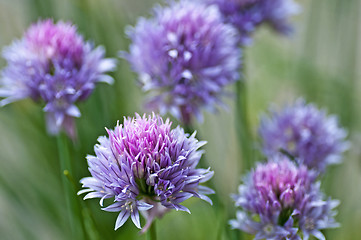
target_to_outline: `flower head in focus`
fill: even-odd
[[[339,163],[342,158],[342,153],[347,149],[349,144],[346,140],[347,132],[339,126],[338,121],[336,116],[328,116],[324,110],[320,110],[312,104],[306,104],[304,100],[300,99],[293,104],[286,107],[279,112],[272,112],[271,117],[264,116],[261,121],[259,132],[263,142],[263,151],[265,155],[270,156],[278,153],[284,151],[296,158],[303,164],[310,168],[320,172],[324,172],[327,166],[331,164]]]
[[[43,20],[32,25],[25,33],[22,39],[14,41],[14,43],[4,49],[3,56],[7,63],[1,74],[0,91],[0,97],[4,98],[0,103],[2,106],[12,102],[26,98],[30,98],[36,101],[41,100],[46,104],[44,110],[47,116],[47,121],[48,131],[52,134],[57,134],[60,129],[64,129],[70,137],[74,137],[75,133],[73,118],[81,116],[79,110],[75,105],[76,102],[85,100],[91,93],[95,86],[95,82],[103,82],[112,83],[113,79],[104,73],[111,71],[115,68],[115,60],[104,58],[104,49],[100,47],[94,49],[92,44],[88,42],[84,42],[83,37],[78,34],[75,26],[71,24],[60,21],[55,23],[51,20]]]
[[[116,126],[114,130],[108,130],[109,137],[98,137],[99,144],[95,145],[95,156],[87,156],[89,168],[92,177],[83,178],[81,182],[85,189],[80,191],[79,194],[88,192],[84,199],[93,198],[101,198],[100,202],[103,206],[103,199],[114,198],[114,203],[102,210],[119,213],[114,229],[119,229],[130,216],[135,225],[140,229],[139,211],[143,211],[147,219],[147,224],[144,230],[149,227],[153,219],[162,215],[169,209],[181,210],[189,212],[189,210],[180,203],[193,196],[212,202],[205,194],[212,194],[213,190],[199,184],[208,180],[213,176],[213,172],[208,169],[197,169],[196,167],[203,153],[199,148],[205,144],[203,141],[199,142],[195,137],[195,132],[191,135],[184,133],[183,129],[179,127],[172,129],[169,120],[163,121],[161,117],[156,115],[140,117],[137,113],[135,118],[124,119],[124,123]]]
[[[223,16],[224,22],[233,24],[237,28],[240,33],[240,40],[242,45],[247,45],[252,41],[250,36],[257,27],[262,24],[267,24],[269,25],[278,32],[285,34],[289,33],[292,30],[288,23],[288,18],[300,12],[300,6],[293,0],[199,0],[208,4],[214,4],[218,6]]]
[[[172,1],[168,7],[159,7],[155,9],[154,16],[150,19],[141,18],[135,27],[128,29],[128,35],[131,39],[130,52],[125,56],[139,76],[139,81],[145,91],[149,92],[148,106],[157,110],[162,114],[169,113],[186,124],[190,123],[193,116],[202,121],[202,107],[213,111],[217,103],[222,105],[221,98],[226,94],[225,87],[239,79],[241,53],[237,44],[238,38],[237,30],[231,26],[223,23],[219,12],[216,6],[208,6],[188,0],[177,3]]]
[[[329,199],[325,200],[324,196],[320,190],[320,183],[315,181],[317,174],[303,165],[299,166],[289,160],[284,156],[279,155],[267,163],[259,164],[245,179],[243,184],[239,186],[239,194],[233,196],[235,201],[236,206],[241,208],[237,213],[237,219],[231,220],[230,223],[233,228],[242,230],[248,233],[255,235],[255,239],[282,240],[308,240],[311,235],[315,236],[318,239],[326,239],[320,230],[328,228],[338,227],[338,223],[336,223],[334,217],[337,213],[334,209],[339,203],[339,201]]]

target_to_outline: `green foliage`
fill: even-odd
[[[361,49],[360,32],[361,6],[357,0],[319,0],[315,1],[300,1],[304,8],[303,13],[295,19],[295,34],[289,38],[281,38],[265,28],[256,34],[254,44],[246,50],[248,91],[247,98],[250,126],[255,137],[259,115],[272,103],[281,104],[301,96],[321,107],[326,107],[330,113],[339,114],[342,123],[349,131],[349,137],[354,147],[347,154],[342,165],[332,167],[326,176],[323,186],[328,195],[342,202],[337,219],[342,225],[340,229],[326,231],[328,240],[360,240],[361,211],[359,206],[361,170],[359,146],[361,142],[361,118],[359,109],[361,101],[360,69]],[[28,99],[0,109],[0,238],[5,240],[24,239],[70,239],[70,228],[66,213],[66,205],[61,180],[56,139],[47,135],[41,108]],[[108,57],[117,57],[119,50],[126,50],[130,40],[125,38],[124,30],[127,25],[133,24],[140,15],[146,16],[154,1],[146,0],[123,1],[107,0],[0,0],[0,47],[9,45],[12,40],[19,37],[31,22],[46,17],[73,21],[86,39],[93,39],[96,44],[105,45]],[[204,123],[196,125],[203,140],[207,140],[206,157],[216,174],[214,180],[219,200],[223,202],[226,214],[202,201],[191,199],[185,203],[193,215],[173,211],[157,222],[158,239],[229,239],[223,228],[227,217],[236,214],[228,194],[235,192],[240,180],[239,167],[240,152],[236,136],[234,103],[229,99],[230,111],[221,110],[217,116],[207,113]],[[111,86],[100,84],[87,102],[80,104],[82,116],[77,122],[79,139],[70,153],[73,163],[74,178],[77,184],[80,178],[89,175],[85,158],[86,154],[93,154],[93,147],[98,136],[106,134],[104,127],[111,128],[125,116],[144,111],[142,104],[143,96],[136,84],[135,77],[125,60],[119,60],[118,69],[114,74],[115,84]],[[130,221],[117,231],[113,230],[117,214],[101,211],[97,200],[89,200],[84,203],[87,208],[82,214],[94,220],[85,222],[85,228],[89,230],[89,239],[145,239]],[[4,60],[0,60],[0,68],[5,66]],[[93,232],[93,223],[98,232]]]

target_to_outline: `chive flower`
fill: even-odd
[[[78,194],[88,193],[83,199],[100,198],[100,205],[103,206],[104,199],[113,198],[113,204],[101,209],[111,212],[119,212],[115,226],[115,230],[123,225],[130,216],[136,227],[141,228],[139,217],[139,211],[148,219],[145,228],[149,227],[154,218],[162,216],[167,210],[172,209],[189,212],[189,209],[180,204],[190,197],[197,197],[212,203],[212,201],[205,195],[215,193],[211,189],[199,184],[208,180],[213,176],[213,172],[208,169],[196,169],[204,150],[199,150],[206,142],[195,139],[196,131],[191,135],[184,133],[183,129],[179,127],[172,129],[169,120],[164,121],[161,117],[154,114],[149,116],[136,114],[135,118],[125,118],[124,123],[116,126],[114,130],[107,130],[109,137],[102,136],[98,138],[99,144],[94,146],[95,156],[87,156],[90,174],[93,176],[84,178],[81,181],[83,188]]]
[[[308,240],[311,236],[324,240],[325,238],[320,230],[337,227],[340,225],[333,219],[336,214],[335,207],[339,204],[338,200],[325,199],[324,195],[320,190],[320,183],[315,181],[317,174],[303,165],[299,166],[284,156],[273,157],[268,163],[261,163],[245,177],[243,184],[239,185],[239,193],[233,196],[236,206],[241,209],[236,213],[237,218],[230,221],[232,228],[241,230],[254,235],[256,240],[260,239],[277,240]]]
[[[23,99],[28,98],[45,103],[46,120],[49,133],[56,134],[62,129],[66,131],[69,136],[74,137],[75,133],[73,117],[80,117],[80,112],[74,103],[87,99],[93,90],[96,82],[103,82],[112,83],[113,79],[104,73],[111,71],[115,68],[115,60],[104,58],[105,50],[101,47],[94,48],[92,43],[84,41],[82,36],[78,34],[75,26],[70,23],[60,21],[56,23],[49,19],[47,20],[42,20],[30,26],[21,39],[15,41],[9,46],[4,49],[3,56],[7,62],[7,66],[1,71],[0,92],[0,97],[4,98],[0,103],[3,106],[9,103]]]
[[[218,6],[223,16],[223,20],[227,23],[233,24],[238,30],[240,34],[240,41],[242,45],[248,45],[251,41],[251,35],[260,25],[265,24],[270,26],[279,33],[286,34],[290,33],[292,29],[288,21],[290,17],[300,12],[300,6],[293,0],[200,0],[200,1]]]
[[[345,139],[347,135],[346,130],[340,127],[336,116],[332,115],[328,116],[325,110],[321,110],[312,104],[307,104],[302,98],[287,106],[280,111],[271,111],[271,115],[262,117],[259,132],[263,142],[263,151],[266,156],[270,156],[282,152],[289,155],[308,167],[317,171],[323,173],[328,165],[341,162],[342,158],[342,153],[348,148],[349,144]]]
[[[127,34],[132,41],[129,52],[125,57],[130,63],[133,69],[139,76],[139,82],[143,90],[148,93],[147,106],[163,115],[169,113],[185,124],[189,124],[194,116],[202,122],[202,108],[213,112],[217,106],[222,104],[221,98],[227,94],[225,87],[239,79],[241,51],[237,45],[238,37],[237,30],[230,25],[224,24],[220,13],[215,6],[206,6],[195,1],[186,0],[178,2],[171,2],[168,6],[155,8],[153,17],[149,19],[141,18],[134,28],[128,28]]]

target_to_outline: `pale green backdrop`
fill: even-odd
[[[327,240],[357,240],[361,239],[361,96],[361,0],[306,0],[299,3],[303,6],[302,14],[293,19],[295,33],[291,38],[280,37],[265,27],[256,33],[254,44],[246,50],[246,76],[248,83],[248,106],[253,133],[256,137],[259,116],[271,103],[283,104],[302,96],[333,113],[340,115],[340,122],[349,130],[349,138],[352,143],[351,150],[346,154],[342,165],[331,167],[324,178],[323,189],[329,195],[342,201],[337,219],[342,225],[339,229],[326,231]],[[67,220],[55,138],[48,136],[45,130],[42,108],[29,100],[25,100],[0,109],[0,240],[32,239],[41,240],[55,240],[70,239],[70,232]],[[116,57],[119,50],[127,50],[129,42],[124,33],[125,25],[134,24],[139,16],[149,16],[149,10],[156,1],[149,0],[0,0],[0,48],[9,45],[13,39],[19,38],[30,23],[45,17],[74,21],[86,39],[93,39],[95,43],[105,46],[109,57]],[[135,77],[125,60],[119,60],[118,69],[113,75],[116,80],[114,86],[100,84],[87,102],[79,104],[83,117],[77,121],[79,140],[72,153],[76,172],[73,178],[77,180],[88,175],[85,156],[93,153],[93,147],[98,136],[106,134],[104,127],[113,128],[117,120],[137,112],[144,112],[142,105],[143,96],[135,82]],[[204,123],[196,125],[202,140],[207,140],[206,157],[216,173],[214,179],[218,195],[231,215],[234,210],[229,194],[235,191],[240,181],[239,170],[240,151],[237,144],[233,100],[229,99],[230,110],[221,110],[217,115],[206,113]],[[194,199],[186,202],[192,213],[172,212],[165,216],[158,224],[159,239],[227,239],[222,232],[224,217],[217,209],[200,200]],[[97,239],[146,239],[137,234],[137,230],[130,221],[117,231],[113,230],[116,214],[101,211],[97,200],[88,200],[87,204],[92,210],[99,231]],[[0,67],[5,67],[5,62],[1,58]]]

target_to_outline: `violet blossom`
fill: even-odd
[[[199,150],[206,142],[197,140],[195,136],[196,132],[191,135],[184,133],[183,129],[179,127],[172,129],[169,120],[164,121],[161,117],[154,114],[150,116],[136,114],[136,118],[125,118],[124,123],[116,126],[114,130],[107,130],[109,137],[102,136],[98,138],[99,144],[94,146],[95,156],[91,155],[87,157],[91,177],[82,178],[81,182],[84,188],[78,194],[87,193],[84,199],[95,198],[100,198],[100,205],[103,206],[104,199],[113,198],[113,204],[101,209],[112,212],[119,212],[115,226],[115,230],[123,225],[130,216],[136,227],[141,228],[139,217],[139,211],[148,219],[144,231],[148,228],[155,217],[160,217],[167,211],[171,209],[189,212],[189,209],[180,204],[190,197],[197,197],[212,203],[212,201],[205,195],[214,193],[213,190],[200,184],[207,181],[213,176],[213,172],[208,169],[196,169],[204,150]]]
[[[258,26],[265,24],[269,25],[279,33],[286,34],[290,33],[292,29],[289,23],[289,18],[294,15],[300,13],[300,6],[293,0],[198,0],[204,2],[210,5],[214,4],[219,7],[223,17],[223,20],[227,23],[233,24],[238,30],[240,34],[240,41],[242,45],[247,45],[252,41],[251,38],[252,33],[256,30]]]
[[[327,115],[326,111],[318,109],[315,105],[306,103],[302,98],[285,107],[279,111],[271,111],[271,114],[262,117],[259,132],[263,142],[263,151],[267,156],[271,156],[280,152],[286,153],[308,167],[323,173],[328,165],[341,162],[342,158],[342,154],[349,146],[348,140],[346,142],[347,131],[340,127],[337,117],[334,115]]]
[[[320,230],[337,227],[340,225],[334,219],[337,212],[333,209],[339,204],[338,200],[325,199],[324,195],[320,190],[320,182],[316,181],[317,173],[303,165],[298,166],[286,157],[281,155],[273,157],[269,162],[258,164],[255,169],[250,172],[239,187],[239,193],[233,196],[236,206],[241,209],[236,213],[237,218],[230,221],[232,228],[241,230],[254,235],[256,240],[260,239],[275,240],[308,240],[311,235],[321,240],[326,239]]]
[[[160,112],[160,114],[170,113],[185,124],[189,124],[194,116],[201,121],[203,108],[214,112],[216,105],[222,105],[222,98],[227,95],[226,86],[240,79],[241,51],[238,47],[238,37],[237,30],[230,25],[223,23],[221,15],[216,6],[207,6],[193,1],[187,0],[178,2],[170,2],[169,6],[154,8],[154,14],[151,19],[140,18],[135,27],[128,29],[127,33],[132,41],[129,52],[125,57],[130,63],[133,69],[139,76],[139,82],[143,90],[148,93],[147,106]]]
[[[69,136],[75,138],[74,117],[80,117],[81,114],[75,103],[87,99],[92,92],[97,82],[113,83],[113,79],[105,73],[114,70],[115,66],[115,60],[104,58],[105,52],[102,47],[94,48],[92,43],[84,41],[82,36],[78,34],[75,26],[70,23],[60,21],[56,23],[49,19],[39,21],[32,25],[28,29],[20,40],[16,40],[9,46],[4,49],[3,56],[7,62],[7,66],[1,71],[0,92],[0,97],[4,98],[0,103],[3,106],[9,103],[23,99],[28,98],[45,103],[46,120],[49,133],[56,134],[62,129],[66,131]]]

